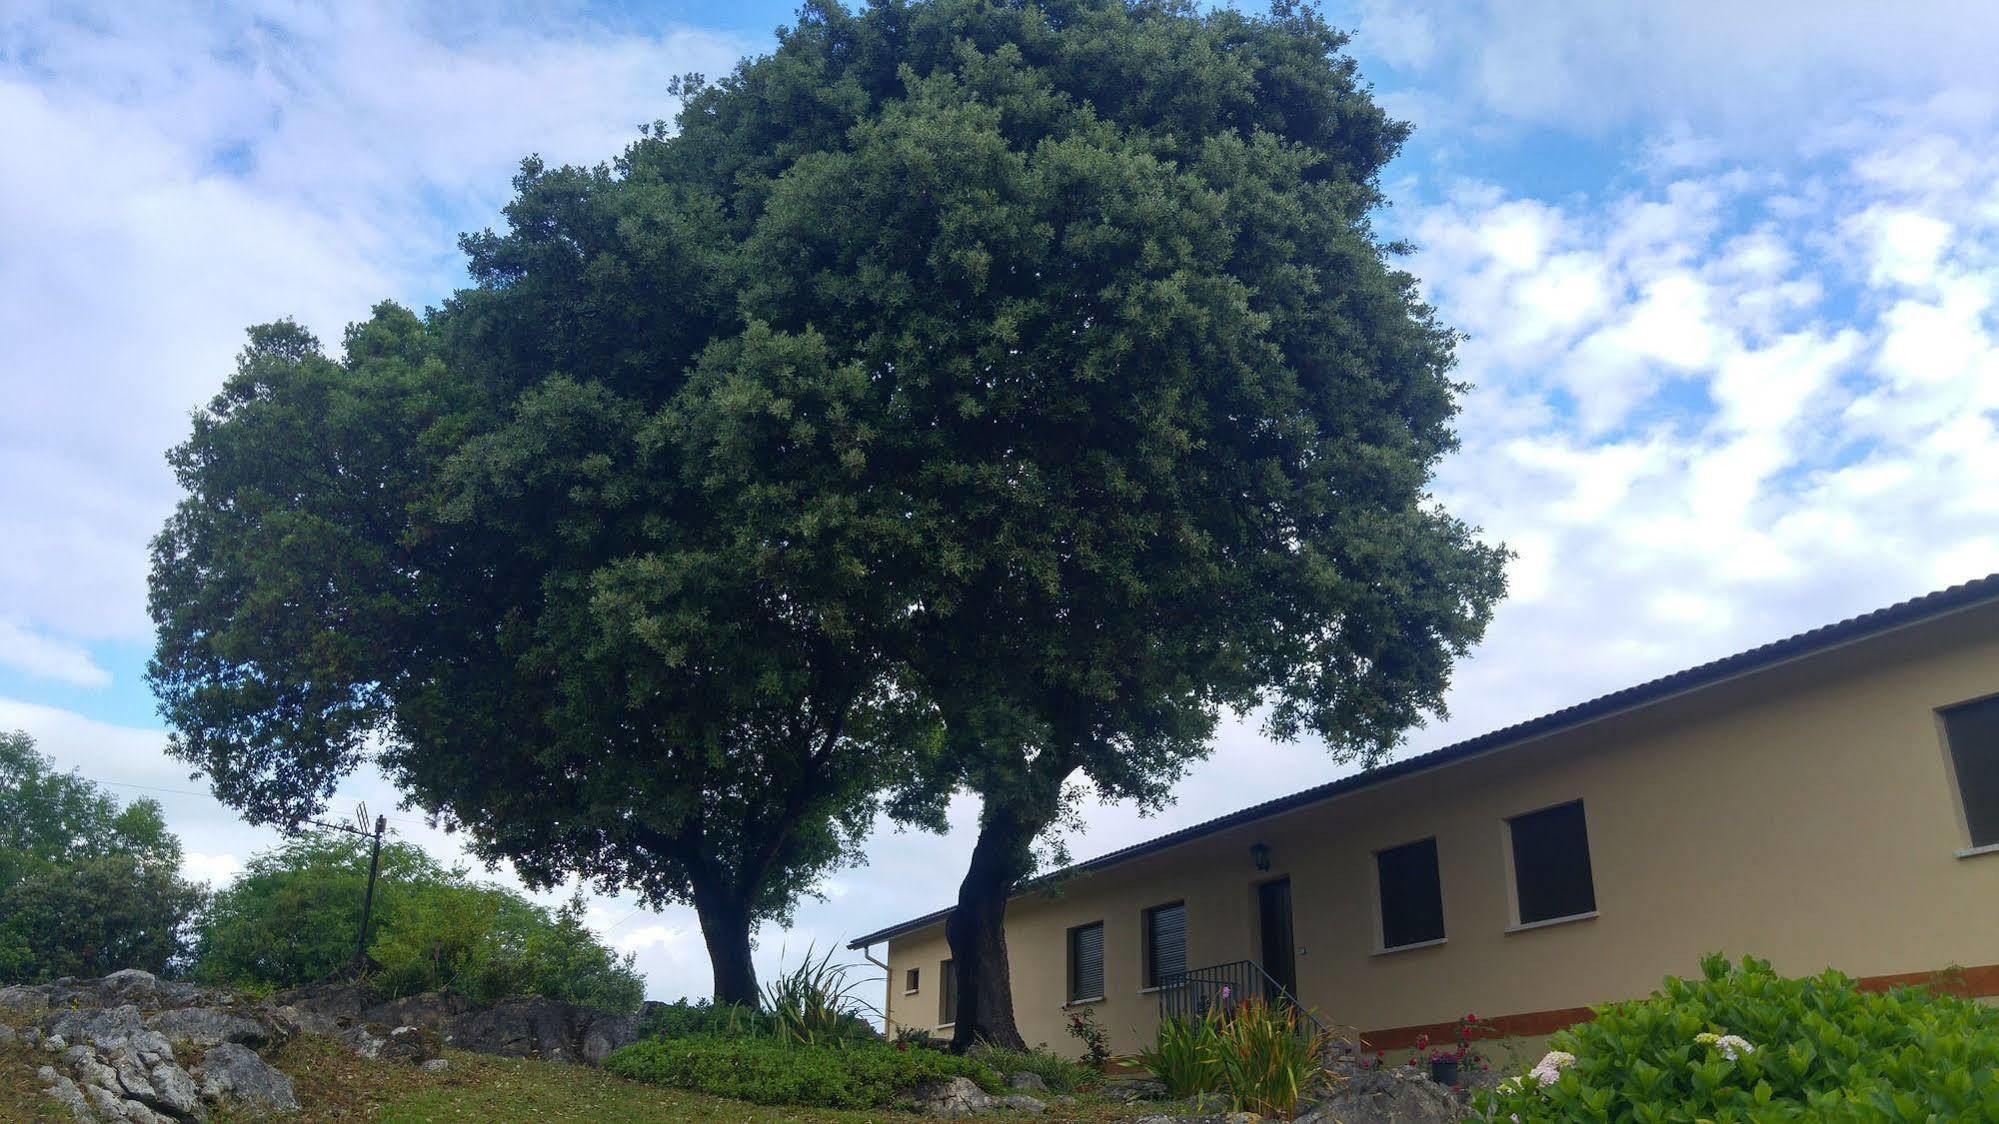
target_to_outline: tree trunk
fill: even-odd
[[[723,895],[703,893],[698,890],[695,894],[695,905],[713,971],[713,992],[715,1005],[738,1004],[754,1008],[760,1004],[759,989],[751,953],[751,926],[747,909]]]
[[[1029,868],[1031,843],[1045,823],[1030,822],[1011,809],[997,807],[983,815],[978,839],[956,905],[947,922],[946,932],[953,959],[956,1006],[952,1050],[961,1054],[978,1041],[1015,1050],[1026,1049],[1015,1022],[1010,985],[1010,971],[1003,925],[1009,894]]]

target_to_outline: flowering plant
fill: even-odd
[[[1595,1007],[1592,1018],[1554,1034],[1550,1051],[1531,1071],[1476,1095],[1474,1118],[1528,1124],[1567,1124],[1580,1120],[1636,1121],[1753,1120],[1759,1124],[1878,1121],[1999,1120],[1999,1011],[1970,1000],[1917,987],[1872,993],[1836,971],[1803,978],[1782,978],[1764,960],[1746,959],[1734,965],[1717,956],[1704,959],[1699,978],[1669,980],[1648,999]]]
[[[1100,1069],[1110,1058],[1109,1033],[1097,1021],[1093,1009],[1085,1007],[1071,1010],[1067,1018],[1066,1029],[1068,1034],[1082,1043],[1084,1047],[1083,1064]]]

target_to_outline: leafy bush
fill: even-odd
[[[1301,1096],[1319,1079],[1323,1071],[1320,1060],[1332,1036],[1293,1006],[1256,999],[1211,1009],[1198,1018],[1161,1020],[1154,1047],[1141,1053],[1141,1063],[1166,1086],[1169,1095],[1183,1098],[1215,1093],[1229,1098],[1233,1110],[1281,1118],[1292,1116]]]
[[[1100,1071],[1053,1053],[1045,1049],[1012,1050],[981,1044],[969,1051],[969,1056],[1005,1078],[1017,1073],[1026,1072],[1039,1076],[1052,1092],[1071,1093],[1095,1084],[1102,1076]]]
[[[446,869],[414,845],[390,841],[383,845],[368,952],[375,965],[374,988],[391,997],[450,987],[479,1002],[520,995],[539,995],[611,1010],[633,1010],[643,998],[643,980],[628,957],[620,958],[584,926],[580,898],[553,912],[507,889],[473,882],[462,869]],[[217,895],[201,931],[195,975],[205,982],[248,988],[293,987],[322,979],[350,962],[365,890],[369,841],[323,833],[301,837],[254,856],[240,879]]]
[[[1999,1120],[1999,1010],[1918,987],[1870,994],[1836,971],[1801,979],[1781,978],[1766,962],[1747,957],[1735,967],[1718,955],[1702,960],[1703,979],[1670,979],[1648,999],[1599,1007],[1595,1019],[1555,1034],[1550,1053],[1533,1072],[1480,1095],[1479,1109],[1487,1118],[1523,1121],[1615,1120],[1651,1124],[1668,1121],[1863,1121]]]
[[[878,1108],[893,1105],[913,1088],[930,1081],[956,1076],[968,1077],[990,1091],[1001,1088],[994,1072],[976,1060],[928,1050],[904,1049],[882,1041],[854,1041],[830,1045],[804,1045],[773,1038],[704,1038],[648,1039],[619,1050],[606,1059],[605,1069],[627,1078],[762,1104],[841,1108]]]
[[[718,1005],[705,998],[695,1003],[682,999],[670,1004],[656,1004],[647,1008],[639,1027],[639,1038],[738,1037],[753,1037],[770,1034],[773,1029],[767,1016],[753,1008],[741,1005]]]
[[[0,983],[31,982],[67,975],[97,976],[130,966],[168,975],[185,971],[192,922],[207,901],[206,888],[180,878],[181,846],[168,830],[157,802],[139,798],[122,807],[96,784],[74,773],[58,773],[25,733],[0,733]]]
[[[832,962],[832,950],[815,960],[809,948],[801,965],[780,975],[763,989],[764,1010],[774,1033],[788,1041],[803,1044],[818,1044],[851,1039],[873,1039],[879,1037],[864,1015],[872,1009],[854,995],[860,983],[849,980],[850,967]]]

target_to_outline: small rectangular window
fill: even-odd
[[[919,968],[908,968],[905,973],[905,994],[913,994],[919,991]]]
[[[1509,823],[1519,923],[1525,924],[1591,913],[1596,907],[1583,802],[1579,800],[1511,819]]]
[[[1391,949],[1441,940],[1445,935],[1437,846],[1435,837],[1381,851],[1376,854],[1379,887],[1382,949]]]
[[[1104,984],[1104,927],[1101,921],[1068,929],[1068,1001],[1073,1002],[1101,998],[1105,995]]]
[[[1942,715],[1958,791],[1973,848],[1999,844],[1999,697],[1946,709]]]
[[[1186,972],[1186,922],[1184,901],[1155,907],[1144,911],[1145,955],[1143,985],[1148,988],[1177,983]]]
[[[954,960],[947,959],[940,963],[939,973],[940,987],[939,1026],[953,1025],[955,1020],[955,989]]]

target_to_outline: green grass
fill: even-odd
[[[428,1074],[403,1065],[363,1059],[331,1040],[306,1037],[289,1044],[270,1059],[293,1079],[302,1108],[296,1124],[581,1124],[607,1121],[658,1124],[914,1124],[931,1119],[898,1112],[768,1107],[630,1081],[591,1068],[539,1061],[513,1061],[450,1051],[451,1068],[440,1074]],[[0,1049],[0,1120],[39,1124],[68,1121],[41,1092],[34,1069],[51,1061],[49,1055],[17,1046]],[[1037,1121],[1082,1124],[1119,1121],[1161,1109],[1102,1104],[1086,1098],[1074,1105],[1054,1105]],[[215,1124],[239,1124],[228,1116],[217,1116]]]

